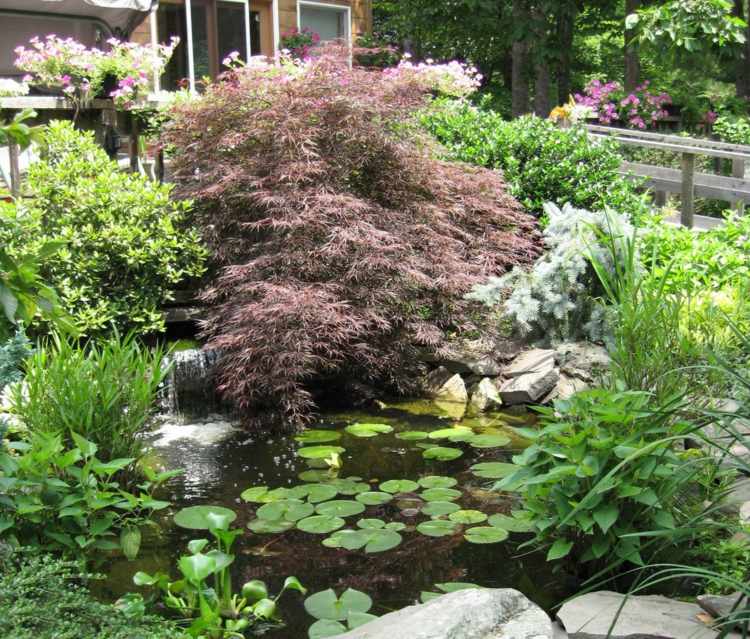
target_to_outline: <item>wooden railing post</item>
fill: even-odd
[[[694,222],[694,191],[695,169],[695,162],[696,156],[691,153],[682,153],[682,179],[681,202],[681,224],[689,228],[693,228]]]
[[[660,190],[656,190],[654,193],[654,205],[661,208],[665,206],[667,202],[667,195],[666,191]]]
[[[732,176],[736,178],[744,179],[745,175],[745,161],[741,159],[732,159]],[[746,206],[744,201],[738,200],[735,204],[735,211],[741,215],[745,213]]]
[[[10,193],[15,198],[19,197],[21,192],[20,158],[20,150],[18,145],[14,140],[10,139],[8,144],[8,148],[10,169]]]

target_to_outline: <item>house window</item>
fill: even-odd
[[[181,40],[161,79],[161,87],[174,90],[186,80],[191,89],[195,90],[197,82],[206,77],[214,77],[222,71],[222,60],[231,52],[238,51],[245,60],[253,48],[251,18],[248,0],[180,0],[160,3],[154,15],[156,22],[156,35],[159,41],[164,42],[177,35]]]
[[[349,42],[350,36],[350,7],[340,6],[315,2],[304,2],[300,1],[298,5],[298,23],[300,29],[307,28],[320,35],[322,42],[341,40]]]

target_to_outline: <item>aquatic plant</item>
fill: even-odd
[[[272,599],[265,583],[255,579],[244,584],[238,594],[234,590],[229,568],[236,558],[231,552],[235,540],[244,533],[239,529],[229,529],[236,516],[232,510],[215,506],[199,506],[184,509],[175,515],[175,524],[192,529],[204,529],[211,533],[215,547],[207,550],[212,543],[207,539],[195,539],[188,543],[189,554],[181,556],[177,564],[183,579],[173,583],[165,573],[150,574],[143,572],[136,573],[132,580],[136,586],[155,586],[162,591],[165,605],[183,618],[192,619],[187,631],[190,637],[216,639],[243,638],[247,630],[260,621],[280,623],[277,612],[278,600],[286,590],[295,590],[305,595],[306,590],[296,577],[287,577],[281,590]]]
[[[309,639],[320,639],[337,635],[356,628],[378,618],[368,612],[373,604],[372,599],[366,594],[360,591],[348,588],[339,597],[334,590],[330,589],[313,594],[304,601],[305,610],[318,620],[310,628],[308,632]]]
[[[295,71],[271,65],[250,65],[231,71],[224,81],[209,86],[200,100],[176,106],[163,140],[173,148],[173,173],[179,196],[195,200],[196,218],[212,251],[217,274],[203,294],[210,308],[204,331],[209,347],[221,349],[219,391],[238,405],[249,422],[294,426],[308,420],[316,405],[311,390],[318,381],[334,387],[360,379],[403,394],[414,390],[420,366],[416,348],[439,349],[445,330],[472,326],[471,304],[462,298],[473,284],[531,261],[539,254],[536,224],[506,193],[498,172],[437,161],[406,126],[431,93],[418,74],[405,73],[393,76],[350,66],[346,57],[323,54]]]

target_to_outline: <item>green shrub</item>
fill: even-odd
[[[15,545],[28,545],[83,555],[96,551],[121,550],[131,559],[139,553],[142,526],[150,522],[149,518],[153,511],[166,508],[170,503],[152,498],[152,491],[175,473],[165,473],[160,476],[148,472],[149,480],[138,485],[138,494],[127,493],[113,477],[135,462],[133,458],[113,459],[105,463],[96,457],[98,447],[78,435],[73,434],[74,446],[64,446],[61,436],[47,433],[35,433],[26,441],[9,442],[7,451],[0,449],[0,539]]]
[[[8,236],[1,237],[15,254],[54,240],[64,242],[64,246],[46,256],[41,265],[42,274],[59,295],[64,310],[69,313],[78,329],[85,335],[101,334],[115,327],[145,333],[164,330],[161,303],[170,299],[176,284],[202,273],[205,254],[196,231],[184,228],[190,204],[170,200],[171,186],[154,183],[141,176],[122,172],[95,143],[93,134],[76,131],[70,122],[52,122],[45,133],[42,161],[32,164],[28,176],[28,187],[33,197],[29,201],[29,212],[22,218],[25,234],[18,245]]]
[[[144,444],[142,436],[148,427],[148,421],[154,411],[158,388],[168,371],[162,366],[164,351],[162,347],[150,349],[139,344],[132,334],[123,338],[116,334],[103,341],[80,345],[72,340],[56,336],[42,343],[25,362],[25,384],[13,390],[11,397],[11,410],[31,432],[60,434],[70,443],[70,433],[75,432],[96,444],[104,461],[120,457],[140,458]]]
[[[77,563],[55,559],[50,556],[16,552],[13,556],[0,555],[0,636],[10,639],[183,639],[187,637],[173,623],[145,614],[140,610],[102,603],[91,596],[86,585],[90,578]]]
[[[0,345],[0,392],[8,384],[18,381],[22,376],[21,368],[24,361],[31,353],[31,348],[29,340],[22,331],[17,331],[15,335],[7,340],[4,344]]]
[[[561,129],[551,122],[530,116],[508,122],[495,112],[482,110],[462,102],[439,101],[421,117],[422,125],[444,145],[452,158],[491,168],[502,168],[512,194],[531,211],[540,215],[544,204],[550,201],[560,206],[567,203],[577,208],[598,211],[606,206],[637,221],[649,211],[645,196],[638,195],[634,184],[618,175],[622,159],[614,143],[594,141],[582,128]]]
[[[512,459],[519,469],[498,483],[496,489],[517,488],[534,525],[537,544],[548,546],[548,561],[568,557],[594,568],[617,560],[640,564],[645,560],[648,539],[629,535],[653,530],[667,538],[691,505],[680,501],[686,489],[703,466],[681,458],[673,449],[674,439],[689,432],[693,427],[676,419],[677,403],[670,402],[651,409],[649,393],[596,390],[580,393],[565,401],[556,401],[553,408],[540,408],[541,418],[540,430],[522,429],[522,434],[530,438],[533,444]],[[694,498],[698,504],[704,495],[696,494]]]
[[[713,128],[714,133],[722,140],[729,143],[737,144],[750,145],[750,118],[723,114],[715,122]]]

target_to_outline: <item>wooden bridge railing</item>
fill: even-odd
[[[696,196],[723,200],[734,203],[740,212],[744,212],[745,204],[750,202],[750,181],[745,176],[746,163],[750,161],[750,146],[731,144],[712,140],[594,125],[586,125],[587,130],[596,138],[611,138],[621,144],[674,152],[682,156],[682,169],[674,169],[641,163],[623,162],[621,171],[623,175],[640,179],[645,178],[647,185],[654,190],[657,204],[665,204],[667,192],[681,194],[681,223],[691,229],[696,221],[694,200]],[[732,177],[695,172],[695,159],[699,155],[732,160]],[[706,218],[705,223],[710,225],[710,218]]]

